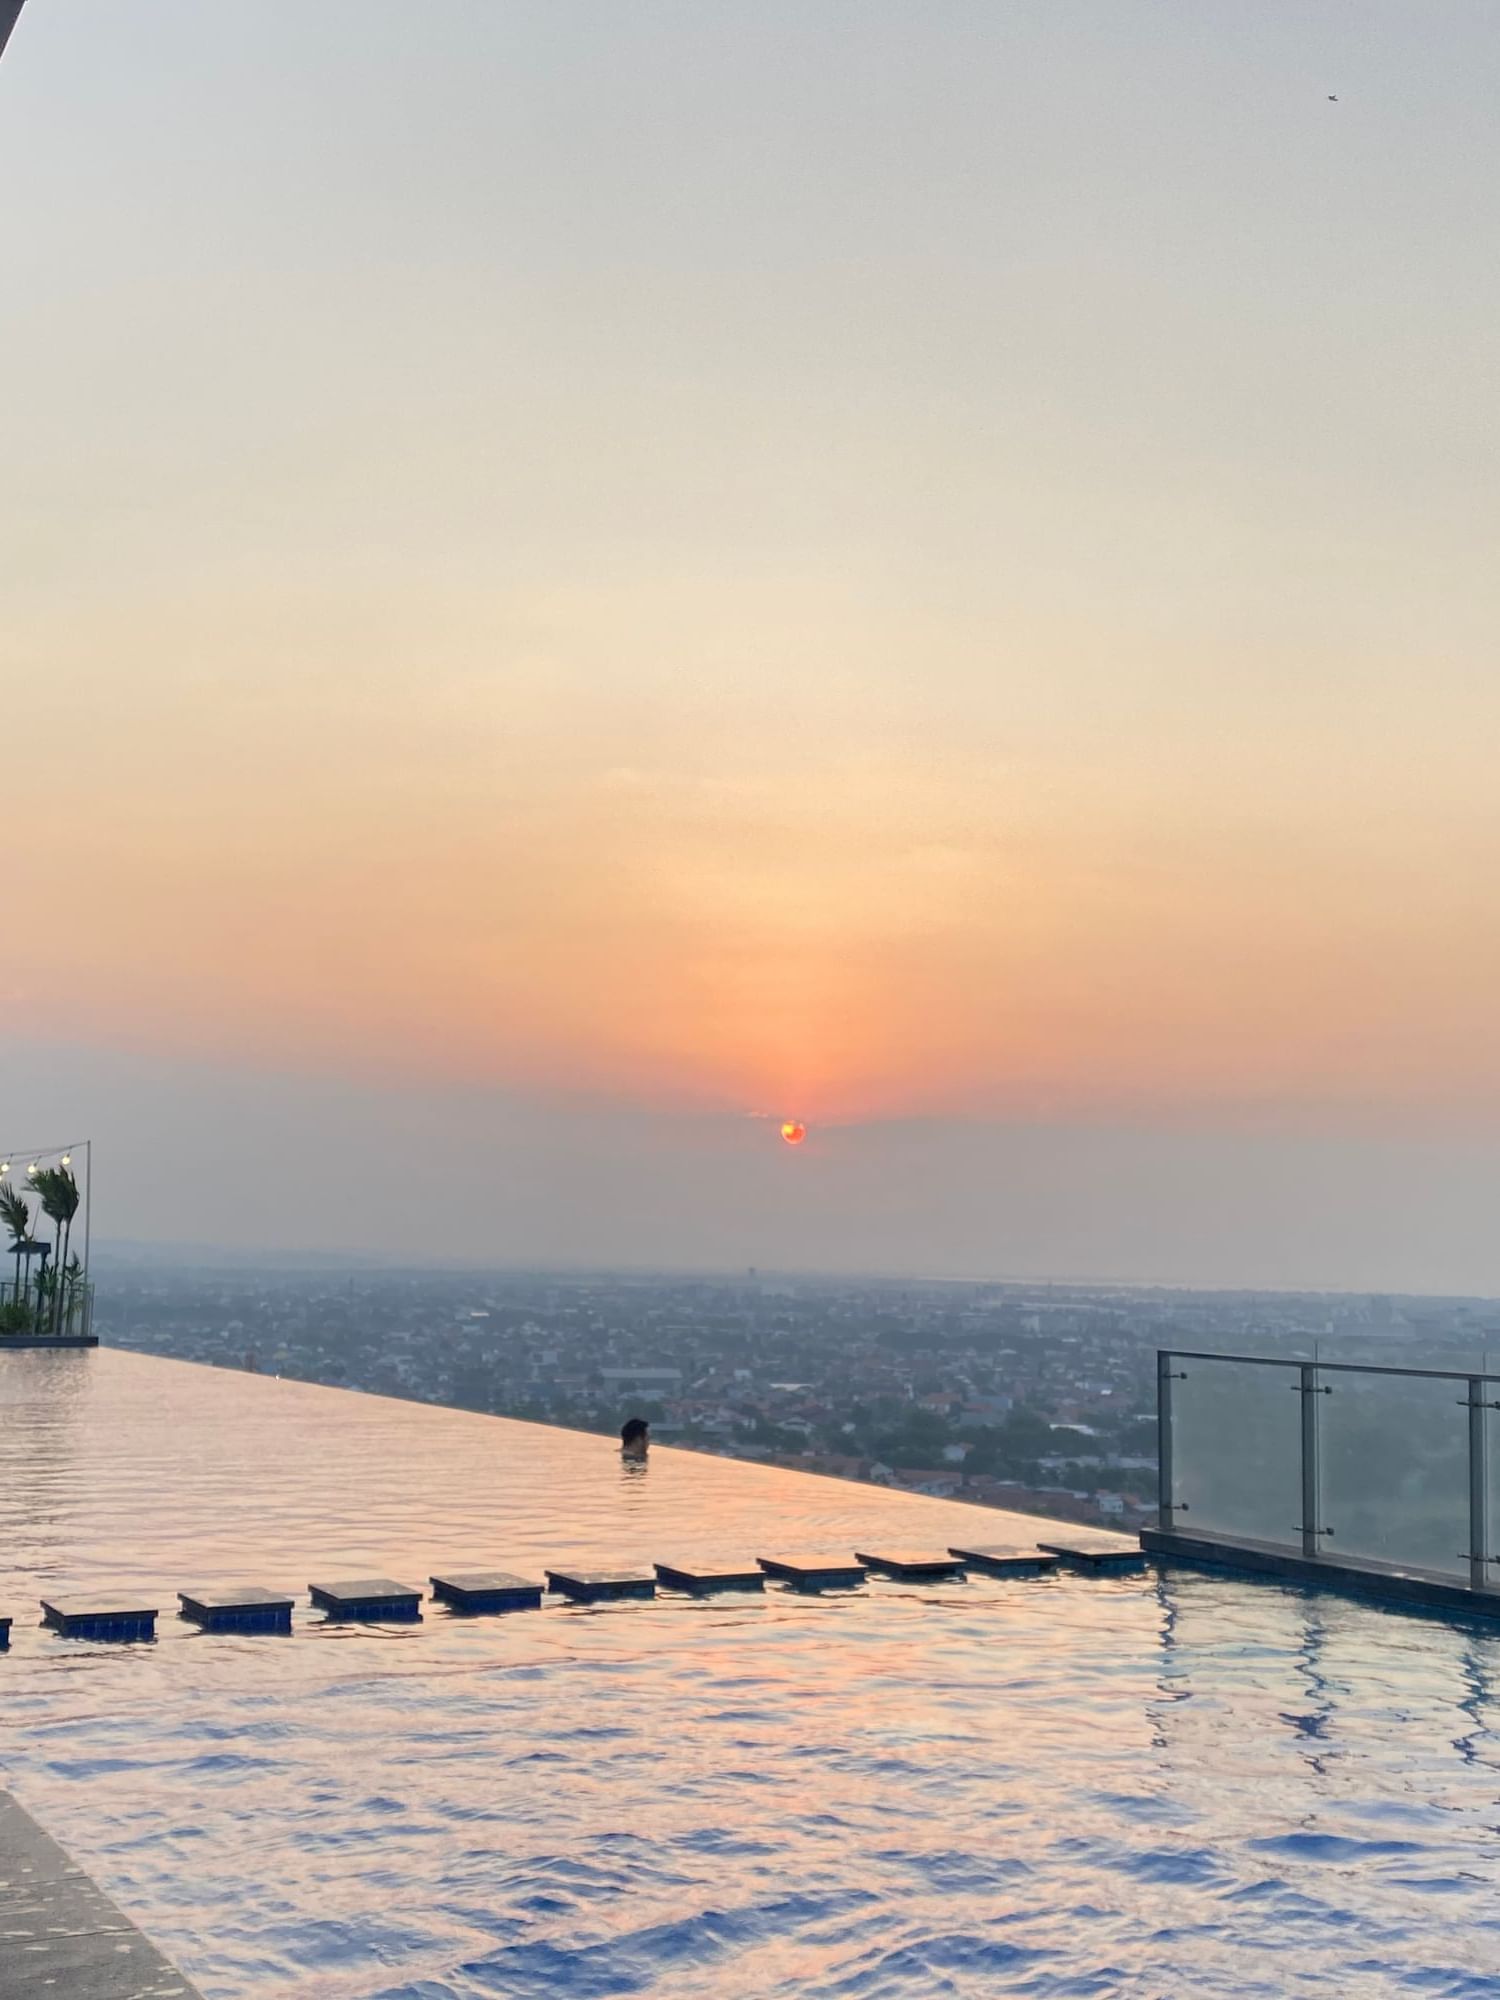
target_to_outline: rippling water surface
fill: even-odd
[[[607,1440],[103,1351],[0,1357],[0,1606],[18,1617],[13,1652],[0,1660],[4,1778],[213,2000],[465,2000],[502,1995],[927,2000],[927,1996],[1500,1996],[1500,1750],[1493,1730],[1500,1638],[1326,1598],[1172,1570],[1128,1579],[868,1586],[858,1593],[570,1607],[472,1622],[430,1609],[419,1627],[322,1627],[303,1606],[292,1638],[205,1636],[170,1616],[177,1587],[241,1580],[300,1590],[312,1579],[373,1572],[422,1583],[433,1569],[768,1553],[1025,1533],[1015,1517],[659,1449],[644,1474],[626,1471]],[[151,1585],[164,1612],[156,1645],[111,1648],[58,1639],[32,1623],[38,1595],[102,1582]]]

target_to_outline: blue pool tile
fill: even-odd
[[[501,1570],[480,1572],[451,1572],[430,1577],[433,1597],[453,1610],[471,1615],[480,1615],[539,1608],[542,1602],[543,1585]]]
[[[659,1582],[670,1589],[697,1594],[735,1590],[764,1592],[765,1574],[760,1568],[737,1565],[722,1566],[697,1562],[673,1563],[655,1562],[654,1569]]]
[[[1006,1544],[953,1547],[952,1553],[959,1557],[970,1567],[996,1575],[1037,1576],[1055,1571],[1060,1559],[1057,1554],[1032,1546]]]
[[[656,1578],[653,1572],[633,1569],[571,1568],[566,1570],[546,1569],[545,1574],[551,1591],[582,1602],[590,1602],[616,1598],[655,1598]]]
[[[421,1619],[421,1591],[387,1578],[363,1578],[309,1586],[312,1603],[333,1618],[358,1622],[386,1621],[417,1622]]]
[[[856,1558],[842,1558],[812,1554],[760,1557],[756,1560],[764,1573],[778,1580],[808,1589],[847,1588],[862,1584],[866,1576],[865,1566]]]
[[[1115,1570],[1141,1567],[1146,1562],[1146,1554],[1137,1538],[1085,1530],[1075,1534],[1045,1533],[1038,1537],[1038,1546],[1044,1551],[1055,1554],[1066,1566],[1090,1570]]]
[[[866,1568],[894,1578],[906,1580],[929,1580],[962,1576],[965,1566],[963,1559],[950,1551],[908,1549],[885,1551],[856,1551],[857,1558]]]
[[[157,1608],[144,1606],[138,1596],[125,1596],[117,1593],[62,1597],[40,1601],[45,1624],[67,1637],[113,1641],[154,1640]]]
[[[261,1632],[288,1633],[292,1628],[293,1597],[254,1586],[234,1589],[179,1591],[180,1615],[199,1624],[207,1631],[246,1633]]]

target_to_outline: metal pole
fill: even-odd
[[[1173,1505],[1173,1460],[1172,1353],[1168,1350],[1158,1350],[1157,1388],[1158,1400],[1158,1528],[1169,1531],[1174,1526]]]
[[[1306,1557],[1320,1554],[1320,1484],[1318,1395],[1317,1366],[1313,1363],[1300,1365],[1301,1421],[1302,1552]]]
[[[24,0],[0,0],[0,53],[4,48],[21,10]]]
[[[1469,1521],[1469,1580],[1471,1589],[1482,1590],[1488,1585],[1487,1567],[1489,1558],[1488,1430],[1483,1377],[1470,1377],[1468,1387]]]
[[[84,1197],[85,1214],[84,1231],[84,1252],[83,1259],[85,1283],[87,1285],[90,1264],[91,1215],[92,1211],[91,1194],[91,1175],[92,1153],[91,1140],[86,1140],[84,1144],[85,1158],[85,1174]]]

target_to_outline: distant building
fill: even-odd
[[[936,1498],[954,1498],[963,1486],[961,1474],[934,1468],[896,1470],[887,1483],[901,1491],[917,1493]]]
[[[606,1389],[617,1394],[639,1394],[646,1395],[668,1393],[680,1388],[682,1381],[682,1371],[676,1368],[635,1366],[637,1367],[606,1368],[599,1371]]]

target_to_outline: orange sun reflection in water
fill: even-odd
[[[780,1136],[788,1146],[797,1146],[802,1144],[806,1136],[806,1128],[802,1123],[790,1120],[780,1125]]]

